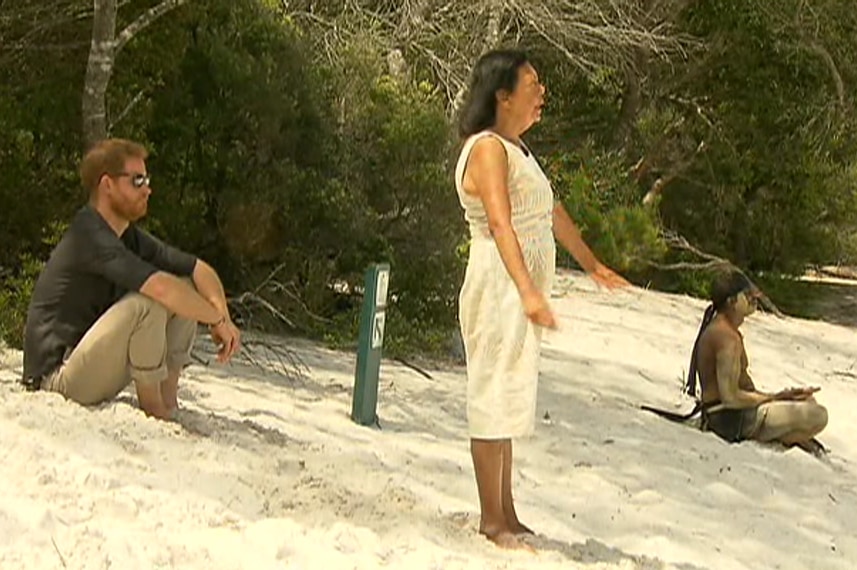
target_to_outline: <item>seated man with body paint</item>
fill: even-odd
[[[688,419],[701,409],[703,430],[714,432],[726,441],[735,442],[749,439],[764,442],[778,442],[787,446],[796,446],[813,453],[823,452],[825,448],[814,438],[827,426],[828,416],[826,408],[816,402],[813,396],[820,388],[814,387],[789,388],[775,393],[765,393],[757,389],[748,373],[748,359],[740,328],[746,318],[755,312],[760,293],[742,273],[733,272],[720,275],[713,284],[710,298],[711,304],[707,309],[693,349],[686,390],[689,394],[696,396],[697,374],[702,389],[701,400],[694,412],[686,416],[679,416],[644,406],[643,408],[674,420]]]

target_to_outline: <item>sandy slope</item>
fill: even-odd
[[[463,369],[432,370],[432,381],[394,363],[383,363],[379,430],[358,427],[349,420],[354,357],[301,342],[296,345],[311,374],[295,382],[245,367],[191,367],[181,391],[185,407],[178,424],[150,421],[134,408],[131,395],[95,409],[85,409],[51,394],[23,394],[14,383],[22,355],[6,351],[0,370],[0,568],[212,568],[428,568],[747,569],[849,569],[857,565],[857,469],[857,416],[850,410],[857,401],[855,334],[844,327],[759,315],[745,326],[753,376],[763,389],[803,383],[824,386],[818,399],[830,408],[831,424],[821,439],[833,450],[828,464],[797,451],[783,452],[753,444],[730,446],[713,437],[636,410],[640,402],[685,409],[691,404],[679,394],[680,380],[704,305],[700,301],[637,290],[615,294],[598,292],[586,278],[566,275],[559,281],[553,302],[564,326],[545,341],[537,436],[516,445],[516,494],[522,519],[541,533],[533,542],[542,551],[536,555],[502,553],[476,536],[477,508],[465,430]]]

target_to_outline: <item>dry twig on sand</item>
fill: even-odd
[[[260,308],[263,315],[292,330],[298,328],[293,319],[264,296],[263,292],[267,290],[286,295],[295,301],[304,313],[314,320],[327,320],[312,313],[294,292],[286,285],[274,279],[284,267],[284,263],[276,268],[257,286],[251,291],[247,291],[226,300],[235,313],[241,316],[240,320],[244,326],[249,326],[257,316],[256,313]],[[235,356],[237,360],[245,362],[251,366],[266,371],[273,371],[291,380],[299,379],[306,376],[308,368],[295,351],[285,345],[283,340],[252,333],[243,335],[241,351]],[[203,356],[195,352],[192,356],[200,365],[208,366],[211,360],[210,354]]]
[[[242,338],[240,351],[234,356],[235,362],[241,362],[265,372],[273,372],[289,380],[293,381],[306,377],[309,369],[297,352],[285,345],[284,340],[275,338],[266,338],[260,335],[245,334]],[[208,345],[205,350],[194,349],[191,356],[197,363],[203,366],[209,366],[213,360],[216,347]]]

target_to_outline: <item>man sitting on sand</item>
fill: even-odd
[[[711,430],[727,441],[733,442],[749,439],[765,442],[778,442],[788,446],[796,445],[807,451],[815,453],[824,450],[814,437],[825,428],[828,420],[827,410],[813,399],[813,395],[820,388],[793,388],[770,394],[757,390],[747,372],[748,360],[739,328],[746,317],[754,313],[760,294],[743,274],[736,272],[721,275],[713,284],[711,295],[712,303],[707,310],[695,344],[686,389],[692,395],[696,396],[696,378],[698,370],[702,392],[703,429]]]
[[[207,324],[219,348],[218,359],[226,363],[238,349],[240,333],[230,319],[223,287],[217,274],[206,262],[165,244],[134,224],[145,215],[151,190],[145,162],[147,151],[136,143],[114,138],[96,144],[85,156],[79,169],[83,184],[89,193],[89,203],[78,211],[38,278],[29,307],[24,340],[24,383],[30,390],[53,390],[80,404],[89,405],[112,399],[133,380],[141,409],[148,415],[165,420],[173,417],[177,409],[177,389],[180,371],[189,361],[198,322]]]

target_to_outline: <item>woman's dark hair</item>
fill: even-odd
[[[500,90],[513,91],[517,84],[519,69],[530,61],[524,51],[509,49],[501,49],[488,52],[481,56],[472,70],[466,100],[459,114],[458,127],[459,135],[462,139],[495,125],[497,104],[496,93]]]
[[[702,335],[704,331],[718,313],[726,307],[728,301],[740,293],[752,289],[753,285],[745,275],[737,270],[721,274],[713,282],[709,296],[711,303],[706,309],[694,344],[685,387],[685,392],[695,397],[697,380],[698,364],[698,346]]]

